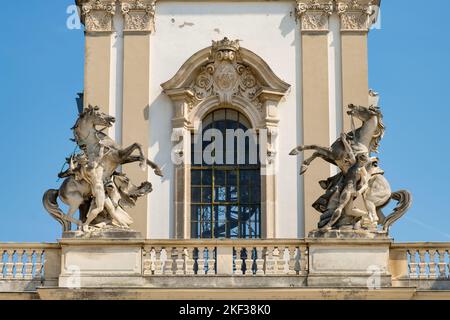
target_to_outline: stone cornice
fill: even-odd
[[[379,7],[381,0],[296,0],[296,16],[301,24],[301,28],[303,32],[325,32],[329,30],[329,17],[334,13],[339,14],[341,22],[341,31],[367,32],[376,19],[373,18],[375,12],[375,7]]]
[[[121,11],[124,17],[124,31],[127,32],[143,31],[144,32],[154,32],[154,21],[156,4],[156,0],[121,0]]]

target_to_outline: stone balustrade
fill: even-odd
[[[313,250],[317,253],[317,240],[281,240],[161,240],[103,241],[82,240],[66,241],[55,244],[42,244],[0,243],[0,292],[23,292],[36,290],[37,287],[56,286],[61,285],[61,275],[68,272],[64,264],[67,259],[73,257],[66,254],[83,252],[98,252],[102,258],[105,252],[122,255],[122,252],[134,252],[129,266],[134,266],[129,275],[137,286],[164,287],[193,287],[210,286],[251,287],[266,286],[306,287],[316,275],[317,270],[313,269],[320,260],[310,261]],[[450,290],[450,243],[409,243],[405,244],[388,242],[389,261],[387,274],[393,287],[411,287],[423,290]],[[99,279],[98,268],[102,268],[103,264],[93,265],[89,262],[98,260],[83,260],[88,269],[81,268],[81,276],[87,279]],[[363,247],[363,243],[351,242],[352,248]],[[320,242],[320,248],[326,252],[328,244]],[[120,279],[125,275],[116,274]],[[351,244],[343,243],[344,247]],[[109,281],[107,276],[104,281]],[[118,260],[113,257],[112,261]]]
[[[299,275],[307,275],[308,261],[307,247],[305,242],[301,240],[205,240],[200,241],[192,240],[176,240],[152,241],[148,240],[145,244],[143,250],[143,276],[172,275],[205,275],[209,276],[218,275],[243,276],[288,275],[292,276]]]
[[[390,263],[392,270],[394,285],[403,286],[415,286],[424,289],[450,289],[450,243],[408,243],[406,244],[394,244],[391,246]]]
[[[57,281],[57,271],[60,265],[60,247],[56,244],[44,244],[0,243],[0,291],[5,290],[2,284],[7,284],[7,288],[13,288],[26,291],[35,289],[36,285],[43,285],[48,278],[47,283]]]

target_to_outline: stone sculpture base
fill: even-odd
[[[309,233],[308,238],[325,239],[381,239],[388,240],[389,237],[387,233],[382,231],[371,231],[360,229],[361,230],[347,229],[341,229],[339,230],[332,230],[324,232],[319,230],[314,230]]]
[[[142,254],[141,249],[143,245],[143,240],[139,240],[131,239],[127,240],[119,239],[114,240],[110,239],[97,240],[93,239],[64,239],[60,241],[62,252],[62,258],[61,273],[59,277],[59,287],[68,288],[94,287],[102,286],[105,284],[114,287],[134,286],[139,285],[142,273]]]
[[[110,227],[106,227],[101,229],[95,229],[91,231],[87,232],[77,231],[70,231],[64,232],[62,238],[65,239],[142,239],[141,233],[128,228]]]
[[[313,287],[362,287],[372,289],[376,289],[390,287],[392,282],[388,267],[389,259],[389,249],[392,242],[388,239],[373,239],[369,240],[361,239],[331,239],[324,238],[320,239],[308,239],[309,244],[309,265],[308,286]]]

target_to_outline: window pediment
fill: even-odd
[[[290,86],[275,75],[268,65],[258,56],[249,50],[240,47],[238,40],[231,40],[225,38],[220,41],[213,41],[212,46],[199,51],[190,58],[186,62],[172,79],[161,85],[167,95],[176,103],[183,101],[187,108],[183,113],[188,123],[192,120],[189,114],[201,104],[207,100],[214,100],[215,104],[226,105],[236,104],[240,105],[245,104],[252,107],[254,113],[260,113],[256,118],[261,120],[267,117],[277,117],[264,108],[266,100],[272,100],[277,104],[288,91]]]

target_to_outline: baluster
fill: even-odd
[[[17,251],[16,252],[17,258],[16,267],[16,271],[15,278],[18,279],[22,279],[24,278],[24,274],[23,272],[24,266],[23,259],[25,251],[22,249]]]
[[[33,277],[33,250],[25,250],[25,253],[24,253],[26,260],[24,270],[24,278],[27,279],[32,279]]]
[[[198,269],[197,274],[200,275],[205,275],[205,257],[204,253],[205,251],[205,247],[199,247],[198,250],[198,261],[197,259]]]
[[[300,268],[299,273],[303,275],[305,275],[308,273],[309,267],[309,263],[308,248],[306,247],[299,247],[299,252],[298,250],[299,255],[297,255],[297,259],[299,259],[299,264]],[[300,254],[300,258],[299,256]]]
[[[164,260],[163,269],[163,275],[171,275],[173,271],[172,270],[172,265],[173,261],[171,256],[171,252],[169,248],[163,248],[164,255],[163,256]]]
[[[288,274],[291,275],[295,275],[297,274],[296,269],[296,263],[297,249],[295,246],[292,246],[288,247],[289,260],[288,263]]]
[[[208,247],[208,262],[207,260],[208,270],[207,275],[211,276],[216,274],[215,269],[215,264],[214,251],[215,247]]]
[[[172,247],[170,255],[170,262],[171,268],[170,266],[171,274],[174,275],[175,275],[177,271],[177,263],[176,263],[178,256],[178,252],[176,247]]]
[[[151,249],[147,248],[144,248],[143,251],[143,275],[146,276],[152,275],[152,268],[151,253]]]
[[[267,247],[264,254],[265,262],[265,274],[267,275],[274,274],[275,265],[274,260],[275,260],[274,255],[274,250],[275,250],[273,246],[268,246],[270,247]]]
[[[280,275],[288,274],[287,273],[288,259],[287,252],[285,247],[280,247],[278,248],[279,252],[279,258],[277,264],[277,268],[276,273]]]
[[[419,261],[420,259],[419,266],[419,277],[422,278],[428,278],[427,268],[426,255],[425,257],[426,251],[427,250],[418,250],[419,254]]]
[[[256,275],[264,275],[264,248],[259,246],[260,247],[256,247]]]
[[[251,276],[255,275],[253,273],[254,257],[253,256],[254,248],[252,247],[248,248],[245,248],[245,256],[246,254],[245,262],[246,268],[244,276]]]
[[[9,249],[11,250],[6,250],[7,258],[5,266],[6,266],[6,273],[5,278],[10,279],[11,279],[14,277],[13,270],[14,266],[14,262],[13,262],[15,250],[13,250]]]
[[[5,264],[3,261],[3,258],[5,251],[6,250],[1,249],[0,252],[0,278],[1,280],[4,276],[4,271],[3,273]]]
[[[283,274],[283,271],[284,267],[282,263],[282,259],[280,259],[281,252],[280,251],[278,247],[275,247],[273,253],[273,274],[278,274]],[[280,266],[281,268],[281,273],[280,272]]]
[[[158,275],[162,275],[164,271],[163,268],[163,260],[162,262],[163,248],[161,247],[155,247],[155,273],[153,274]]]
[[[429,249],[428,252],[430,261],[429,262],[429,276],[431,279],[435,279],[437,278],[436,269],[435,255],[437,251],[438,250],[433,250]]]
[[[175,262],[176,266],[176,270],[175,274],[178,275],[184,275],[185,273],[185,271],[184,266],[185,268],[184,261],[185,263],[184,256],[184,248],[180,247],[178,248],[176,248],[176,258]]]
[[[243,263],[242,256],[242,247],[238,246],[236,247],[235,248],[236,253],[235,264],[235,270],[234,274],[237,275],[243,275],[242,266],[242,261]]]
[[[189,275],[193,275],[195,274],[194,269],[194,264],[195,262],[193,252],[194,254],[194,248],[190,247],[184,249],[184,253],[186,269],[186,274]]]
[[[39,251],[36,251],[35,274],[34,278],[39,279],[43,278],[44,264],[45,260],[44,259],[44,253],[46,253],[42,250],[37,250]]]
[[[438,262],[438,267],[439,273],[438,277],[441,278],[441,279],[446,277],[446,273],[445,254],[445,250],[437,250],[436,253],[437,251],[439,261]]]
[[[408,252],[410,256],[409,270],[410,272],[409,277],[412,279],[414,279],[418,278],[417,273],[416,253],[416,250],[408,250]]]

